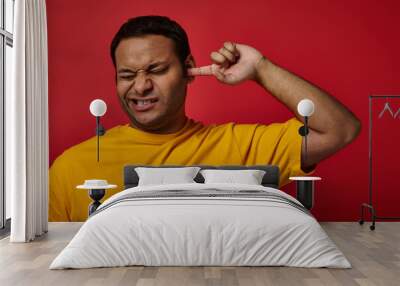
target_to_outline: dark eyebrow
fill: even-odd
[[[150,70],[164,64],[168,64],[168,62],[164,61],[159,61],[161,62],[156,62],[149,65],[147,69],[148,70]],[[118,73],[135,73],[137,72],[133,70],[128,68],[122,68],[118,70]]]

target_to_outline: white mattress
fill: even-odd
[[[224,191],[249,189],[266,191],[289,198],[294,202],[300,203],[290,196],[276,189],[251,185],[213,184],[178,184],[180,185],[145,186],[128,189],[111,197],[99,207],[105,209],[91,217],[85,222],[72,240],[50,265],[50,269],[106,267],[135,265],[156,266],[278,266],[350,268],[350,263],[326,234],[314,217],[292,206],[281,202],[256,198],[214,197],[194,197],[154,198],[122,201],[118,203],[112,204],[115,200],[133,192],[173,190],[203,190],[209,188]]]

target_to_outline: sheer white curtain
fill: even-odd
[[[48,109],[47,56],[47,36],[46,7],[45,0],[17,0],[15,4],[15,12],[14,55],[15,63],[13,75],[13,95],[5,100],[8,107],[6,113],[6,174],[6,186],[11,189],[12,210],[11,215],[11,231],[10,242],[28,242],[47,231],[48,225]]]

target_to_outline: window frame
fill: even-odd
[[[13,48],[13,34],[6,30],[6,17],[10,15],[6,15],[6,0],[0,0],[0,4],[1,8],[0,11],[1,15],[0,28],[0,64],[1,62],[0,71],[0,132],[0,238],[10,232],[10,217],[8,220],[6,217],[6,200],[5,177],[5,129],[6,125],[5,120],[5,102],[6,84],[5,80],[6,76],[6,46]],[[11,0],[13,7],[12,11],[15,14],[14,10],[15,6],[15,0]]]

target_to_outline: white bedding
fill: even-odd
[[[122,201],[117,203],[112,202],[127,195],[145,191],[187,190],[203,192],[207,189],[222,191],[259,190],[283,196],[297,203],[294,198],[278,190],[261,186],[232,184],[192,184],[183,184],[152,186],[141,186],[125,190],[111,197],[99,207],[100,211],[85,222],[71,241],[50,265],[50,269],[103,267],[135,265],[156,266],[192,266],[196,265],[233,266],[281,266],[348,268],[352,266],[312,216],[290,205],[277,201],[259,198],[231,197],[185,197],[138,199]]]

